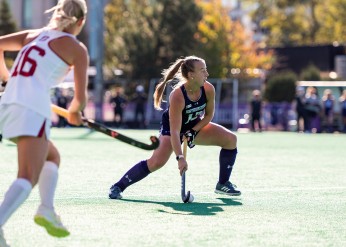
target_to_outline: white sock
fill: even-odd
[[[42,169],[40,174],[38,183],[39,187],[39,192],[41,199],[41,206],[48,208],[54,209],[54,201],[55,191],[57,186],[58,176],[58,165],[50,161],[46,161]]]
[[[10,217],[28,197],[32,189],[32,186],[30,182],[26,179],[21,178],[17,178],[12,184],[9,188],[5,195],[4,199],[0,206],[0,227],[2,227]]]

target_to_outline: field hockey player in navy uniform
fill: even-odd
[[[220,169],[219,174],[219,179],[216,185],[215,192],[232,196],[237,196],[242,193],[229,181],[237,153],[237,138],[235,134],[222,126],[211,122],[214,115],[215,105],[215,90],[212,84],[207,81],[208,74],[205,61],[199,57],[193,56],[188,56],[183,59],[179,59],[166,70],[163,71],[163,80],[157,86],[154,95],[154,105],[157,110],[161,110],[162,96],[167,84],[175,77],[179,81],[175,86],[169,97],[169,107],[163,112],[160,133],[160,146],[156,149],[148,160],[141,161],[132,167],[118,182],[111,186],[109,194],[109,199],[122,199],[121,193],[129,186],[141,180],[151,173],[159,169],[165,165],[174,151],[178,164],[178,168],[181,174],[189,168],[182,151],[181,144],[184,137],[188,138],[188,146],[192,149],[195,145],[208,145],[221,147],[219,158]]]
[[[0,103],[0,131],[5,138],[17,143],[18,161],[18,172],[17,177],[9,187],[0,205],[0,247],[8,246],[5,240],[2,228],[10,217],[24,202],[28,197],[34,186],[38,184],[41,201],[33,220],[39,225],[45,228],[50,235],[57,237],[67,237],[70,233],[62,223],[59,216],[55,213],[54,196],[57,184],[60,155],[54,144],[50,141],[51,111],[50,89],[61,82],[73,66],[74,70],[75,93],[68,110],[68,123],[79,126],[82,122],[81,113],[85,106],[87,97],[87,71],[89,60],[87,48],[75,38],[81,31],[85,23],[87,8],[85,0],[60,0],[56,6],[47,11],[53,14],[48,26],[41,29],[23,31],[0,37],[0,73],[1,79],[8,81]],[[5,66],[3,51],[19,51],[18,55],[10,73]]]

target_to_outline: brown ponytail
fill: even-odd
[[[162,110],[161,105],[163,93],[166,87],[167,82],[172,79],[174,78],[181,66],[181,65],[184,61],[184,59],[179,59],[174,63],[167,69],[162,72],[162,74],[164,77],[162,81],[157,85],[153,96],[154,98],[154,105],[155,109],[160,110]]]
[[[162,110],[161,105],[163,93],[165,89],[167,82],[174,78],[175,76],[179,81],[179,83],[174,86],[178,86],[182,84],[186,81],[188,80],[188,73],[194,71],[194,63],[198,61],[205,63],[205,60],[201,58],[194,56],[189,56],[187,57],[178,59],[167,69],[162,72],[163,78],[163,80],[157,85],[153,96],[154,98],[154,105],[155,109],[160,110]]]

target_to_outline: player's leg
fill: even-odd
[[[47,155],[48,143],[44,131],[46,119],[40,115],[19,105],[9,105],[3,108],[2,107],[1,117],[2,129],[4,138],[10,139],[17,144],[18,162],[18,170],[17,179],[11,184],[4,197],[3,201],[0,206],[0,229],[10,217],[26,199],[29,195],[33,187],[37,182],[42,167]]]
[[[239,195],[242,193],[238,190],[234,188],[236,187],[229,181],[237,155],[237,138],[235,134],[229,130],[222,126],[211,122],[199,131],[196,137],[195,142],[196,145],[210,145],[222,147],[219,156],[219,163],[220,167],[219,172],[219,180],[217,184],[215,192],[230,195]]]
[[[172,152],[172,149],[170,140],[170,136],[163,136],[161,135],[159,139],[160,143],[159,147],[155,150],[150,158],[146,160],[141,161],[135,165],[128,171],[124,175],[121,179],[110,188],[109,197],[111,199],[122,199],[121,193],[129,186],[141,180],[151,173],[155,171],[165,165],[169,158]]]
[[[211,122],[208,124],[199,131],[195,139],[195,144],[198,145],[204,145],[219,146],[224,149],[235,149],[237,146],[237,137],[233,132],[222,126],[218,124]]]
[[[18,155],[18,162],[19,166],[17,179],[13,182],[6,193],[3,201],[0,207],[0,227],[2,227],[16,209],[26,200],[30,193],[33,187],[37,182],[39,174],[47,154],[47,141],[44,136],[40,138],[29,136],[18,137],[17,143]]]
[[[28,197],[32,189],[32,186],[30,177],[22,177],[18,176],[13,182],[8,189],[0,206],[0,246],[8,246],[4,237],[2,228],[7,221],[10,217],[24,202]],[[20,138],[20,144],[22,147],[24,142],[30,141],[27,139],[24,140]],[[22,154],[18,154],[19,156]],[[19,150],[19,145],[18,148]]]
[[[260,114],[257,119],[257,120],[259,131],[260,133],[262,130],[261,117]]]
[[[60,161],[60,155],[57,149],[50,140],[48,143],[48,153],[47,158],[41,171],[38,182],[39,189],[39,193],[41,198],[41,205],[48,208],[54,209],[54,197],[58,179],[58,172]]]
[[[41,171],[38,182],[39,188],[39,192],[41,199],[41,203],[33,220],[39,225],[45,227],[48,233],[53,236],[60,237],[64,237],[69,235],[69,232],[66,228],[62,223],[59,216],[55,213],[54,204],[54,198],[57,185],[58,177],[58,170],[60,162],[60,155],[57,149],[51,141],[49,141],[48,146],[48,153],[47,158]]]
[[[255,126],[255,119],[254,115],[252,115],[250,120],[251,124],[251,131],[255,132],[256,131]]]

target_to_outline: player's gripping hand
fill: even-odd
[[[196,136],[198,132],[197,132],[193,129],[191,129],[187,131],[184,134],[184,135],[187,139],[187,143],[189,147],[189,148],[193,148],[195,146],[194,141]]]
[[[68,123],[73,125],[78,126],[82,125],[83,121],[82,122],[82,117],[81,112],[69,112],[68,118],[67,119]]]
[[[188,170],[188,165],[185,159],[186,158],[182,158],[178,160],[178,167],[181,177],[183,173]]]

